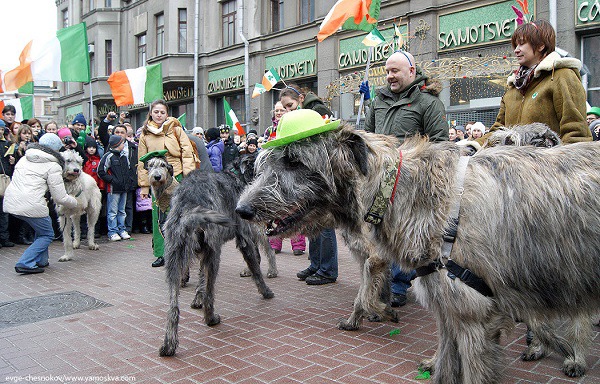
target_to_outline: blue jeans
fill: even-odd
[[[407,272],[402,271],[400,267],[394,263],[392,263],[391,268],[391,290],[392,294],[401,294],[406,295],[407,289],[411,287],[411,282],[416,276],[416,271],[412,270]]]
[[[48,249],[54,238],[54,233],[51,220],[49,216],[38,218],[34,218],[17,215],[14,216],[28,224],[35,230],[35,240],[24,252],[16,264],[16,267],[35,268],[37,264],[43,265],[47,263],[49,258]]]
[[[325,229],[315,238],[311,238],[309,241],[309,257],[311,264],[309,268],[322,276],[330,278],[337,279],[338,275],[338,255],[336,234],[334,229]]]
[[[115,234],[120,234],[126,230],[125,225],[125,215],[126,217],[125,208],[127,196],[127,193],[107,193],[107,215],[108,235],[109,237]]]

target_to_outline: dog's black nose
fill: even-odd
[[[157,182],[158,181],[161,179],[161,175],[155,175],[154,178]]]
[[[251,206],[247,205],[238,205],[235,210],[237,214],[239,214],[243,219],[247,220],[251,220],[253,219],[255,215],[255,211]]]
[[[79,173],[80,170],[75,168],[75,169],[72,170],[73,173]]]

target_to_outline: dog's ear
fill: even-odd
[[[173,166],[169,163],[167,161],[167,169],[170,175],[173,176],[174,174]]]
[[[355,161],[362,174],[365,176],[367,175],[369,170],[367,158],[368,152],[368,148],[362,136],[352,131],[347,137],[346,142],[352,153]]]

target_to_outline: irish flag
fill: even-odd
[[[224,97],[223,99],[224,109],[226,121],[226,124],[230,126],[231,127],[236,127],[240,136],[245,135],[245,131],[241,125],[234,112]]]
[[[90,67],[86,27],[85,22],[56,31],[56,36],[31,40],[19,55],[19,66],[7,72],[4,76],[2,87],[5,91],[13,91],[33,80],[43,80],[69,82],[90,82]]]
[[[110,75],[107,81],[109,84],[114,99],[117,106],[140,104],[151,102],[155,100],[163,98],[162,64],[158,64],[115,72]]]
[[[12,105],[16,108],[16,112],[15,121],[21,121],[32,118],[34,117],[33,82],[29,82],[18,89],[18,93],[26,94],[24,96],[20,96],[14,99],[0,100],[0,111],[6,106],[7,105]],[[0,118],[2,118],[1,111],[0,113]]]
[[[267,92],[267,90],[262,84],[256,83],[252,94],[252,98],[254,98],[258,96],[263,93]]]
[[[281,79],[276,70],[272,68],[271,69],[267,71],[266,70],[262,80],[262,84],[264,87],[266,91],[270,91]]]
[[[375,27],[380,11],[380,4],[381,0],[338,0],[326,16],[321,25],[317,36],[319,43],[331,35],[341,28],[347,30],[361,30],[369,32]]]

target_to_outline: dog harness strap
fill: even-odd
[[[460,204],[463,192],[464,192],[464,184],[467,166],[471,156],[460,156],[457,168],[457,178],[455,187],[456,199],[453,199],[453,203],[450,208],[449,217],[450,215],[449,226],[446,230],[443,237],[442,251],[442,257],[448,259],[450,256],[457,232],[459,220]]]
[[[392,162],[388,163],[382,178],[379,188],[376,193],[372,204],[368,211],[365,215],[364,220],[369,223],[376,225],[380,224],[382,222],[384,213],[388,206],[388,204],[393,202],[402,164],[402,151],[399,151],[399,158],[397,162]]]
[[[439,259],[435,261],[430,263],[430,264],[420,267],[416,268],[415,270],[417,277],[420,277],[425,276],[438,271],[439,269],[444,267],[444,266]]]
[[[493,297],[493,293],[490,287],[486,284],[484,280],[468,269],[464,268],[457,264],[452,260],[448,260],[445,266],[448,271],[448,276],[452,279],[458,278],[464,283],[468,286],[474,289],[483,295],[489,297]]]

